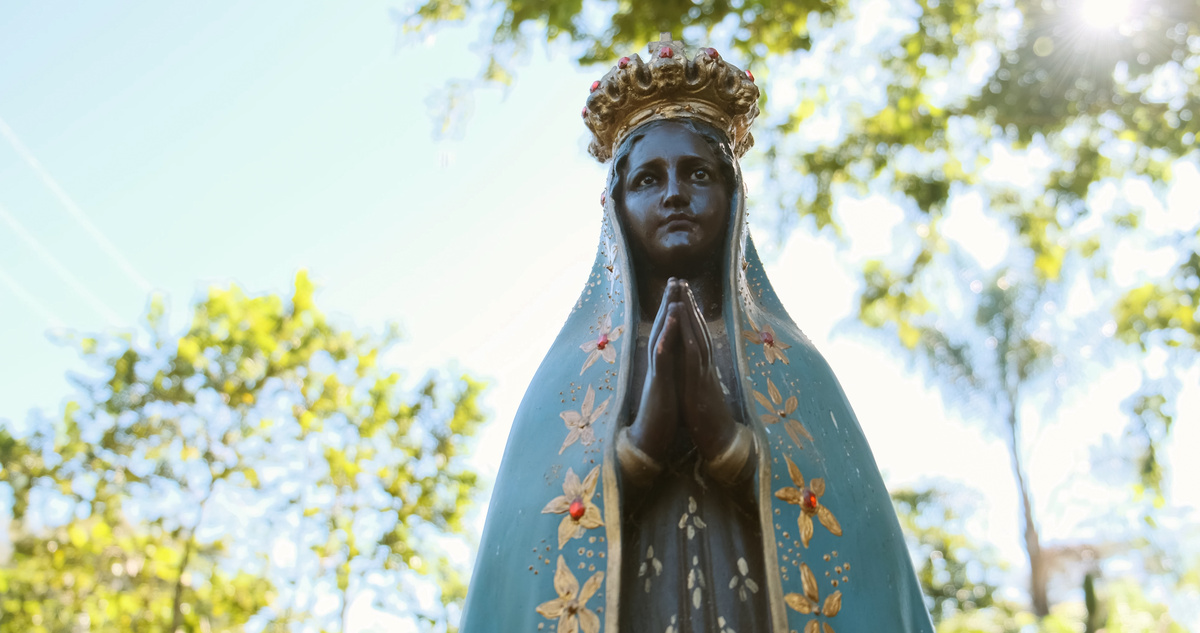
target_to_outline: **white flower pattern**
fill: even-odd
[[[703,529],[708,526],[697,513],[698,505],[694,497],[689,497],[688,511],[681,515],[678,526],[682,530],[686,530],[688,540],[694,539],[698,529]]]

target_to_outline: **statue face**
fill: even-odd
[[[721,163],[705,140],[687,127],[668,123],[649,130],[632,148],[622,177],[623,205],[621,211],[631,245],[647,263],[668,274],[685,275],[698,264],[715,261],[721,251],[727,229],[730,206],[729,184],[721,176]]]

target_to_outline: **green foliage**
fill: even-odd
[[[997,602],[995,578],[1002,567],[991,550],[975,543],[968,537],[965,523],[949,494],[935,487],[921,490],[905,489],[893,491],[891,497],[907,539],[921,585],[930,604],[930,612],[936,624],[958,614],[993,607]]]
[[[1139,345],[1143,350],[1157,344],[1172,348],[1188,348],[1200,352],[1200,254],[1194,246],[1192,251],[1176,269],[1171,280],[1167,282],[1147,283],[1128,291],[1116,305],[1114,313],[1118,326],[1117,335],[1126,342]],[[1200,241],[1200,229],[1192,239]]]
[[[427,621],[445,621],[447,611],[415,612],[399,589],[400,579],[438,583],[446,604],[462,601],[462,581],[436,540],[459,535],[477,478],[462,461],[469,439],[483,419],[476,401],[484,386],[466,376],[452,385],[432,375],[407,397],[399,374],[382,363],[398,334],[394,326],[381,334],[351,332],[331,324],[314,303],[312,282],[300,272],[290,301],[275,295],[248,296],[236,287],[211,289],[194,308],[191,325],[182,335],[170,335],[161,301],[152,300],[144,331],[74,339],[90,372],[73,377],[79,391],[58,422],[46,422],[22,439],[0,429],[1,476],[14,492],[14,553],[0,569],[0,621],[6,630],[176,631],[239,630],[253,619],[277,629],[306,624],[341,631],[347,605],[361,591],[378,588],[375,603]],[[341,610],[321,616],[297,588],[326,580]],[[60,520],[51,520],[52,508],[70,508]],[[383,585],[367,583],[367,576],[387,578]]]

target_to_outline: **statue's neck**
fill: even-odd
[[[720,277],[716,269],[701,273],[685,276],[676,276],[687,281],[697,304],[701,309],[704,319],[710,323],[723,317],[722,305],[724,288],[720,281]],[[648,275],[639,279],[639,299],[642,321],[653,322],[661,303],[669,276]]]

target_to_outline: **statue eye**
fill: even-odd
[[[707,181],[711,179],[710,173],[707,168],[698,168],[693,173],[693,179],[700,181]]]
[[[641,174],[636,181],[636,186],[640,188],[641,187],[645,187],[653,185],[657,180],[654,175],[650,174]]]

